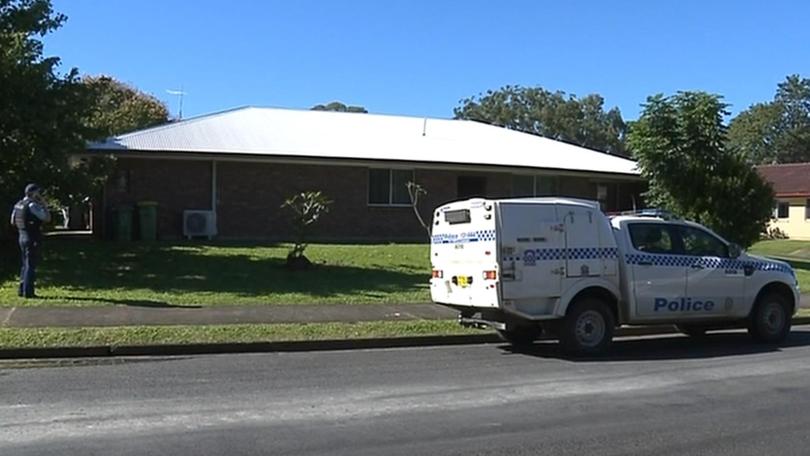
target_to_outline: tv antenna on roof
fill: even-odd
[[[179,99],[178,120],[182,120],[183,97],[187,93],[183,91],[182,86],[181,86],[180,90],[177,90],[167,89],[166,92],[171,95],[177,96]]]

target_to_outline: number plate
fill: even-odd
[[[471,281],[467,276],[459,276],[457,279],[458,285],[463,288],[465,288],[469,286]]]

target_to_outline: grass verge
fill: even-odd
[[[309,324],[263,324],[198,326],[141,326],[119,327],[55,328],[0,328],[0,348],[28,348],[143,345],[217,343],[241,343],[262,342],[375,338],[388,338],[412,336],[482,334],[480,330],[463,328],[454,320],[417,320],[404,322],[317,323]]]
[[[805,293],[810,289],[810,241],[788,240],[767,240],[755,244],[748,249],[749,252],[756,255],[779,258],[790,263],[796,274],[800,286]]]

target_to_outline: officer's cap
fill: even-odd
[[[34,183],[29,183],[25,188],[25,194],[29,194],[37,192],[41,190],[39,186],[38,185]]]

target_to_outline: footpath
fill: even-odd
[[[417,320],[444,320],[456,318],[457,312],[445,307],[428,303],[418,304],[365,304],[242,306],[187,307],[149,307],[127,306],[95,307],[34,307],[0,308],[0,327],[87,327],[165,325],[211,325],[244,324],[309,323]]]
[[[133,306],[85,307],[0,307],[0,327],[100,327],[123,326],[180,325],[274,324],[281,323],[313,323],[430,320],[449,320],[457,318],[457,311],[431,303],[410,304],[354,304],[243,306],[217,306],[207,307],[185,306],[149,307]],[[810,308],[810,294],[801,295],[802,308]]]

